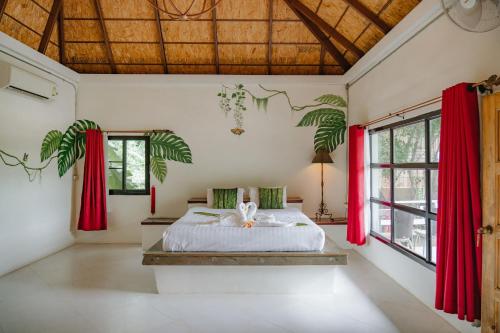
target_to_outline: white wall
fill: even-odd
[[[55,160],[43,173],[42,179],[30,183],[22,168],[18,167],[6,167],[0,160],[0,276],[71,245],[75,241],[70,229],[72,184],[71,174],[60,179],[57,173],[57,164]],[[29,166],[40,166],[40,147],[45,134],[52,129],[63,130],[75,120],[75,92],[70,84],[38,70],[3,53],[6,43],[5,36],[0,36],[0,61],[7,61],[56,82],[59,94],[55,101],[43,101],[4,89],[0,89],[0,149],[19,157],[25,153],[29,154]]]
[[[314,98],[327,93],[346,95],[344,85],[326,83],[334,82],[332,78],[322,77],[274,77],[202,76],[82,75],[79,88],[77,118],[87,118],[95,121],[104,129],[138,129],[167,128],[173,130],[191,146],[194,164],[188,165],[169,161],[167,178],[164,184],[158,185],[152,176],[152,183],[157,185],[157,216],[182,216],[186,209],[186,202],[190,197],[206,195],[206,187],[217,186],[288,185],[288,195],[303,197],[305,213],[313,214],[320,200],[320,165],[312,165],[314,128],[295,128],[305,111],[292,113],[284,96],[277,96],[270,100],[267,112],[257,110],[249,97],[247,103],[249,110],[245,112],[244,134],[238,137],[229,131],[235,126],[232,116],[226,117],[219,108],[217,95],[223,81],[227,84],[244,83],[247,88],[257,94],[266,94],[255,85],[261,82],[266,88],[286,90],[295,105],[314,104]],[[109,215],[109,230],[104,232],[78,232],[78,242],[140,242],[140,221],[149,215],[149,196],[110,196],[110,203],[112,211]],[[346,177],[345,144],[333,153],[335,164],[325,166],[326,193],[324,199],[337,216],[344,216],[345,189]]]
[[[474,82],[487,78],[490,74],[500,74],[500,28],[488,33],[478,34],[465,32],[454,25],[445,16],[441,17],[349,88],[350,110],[350,124],[361,123],[399,109],[440,95],[442,90],[459,82]],[[386,246],[374,238],[370,238],[367,246],[355,249],[430,307],[434,307],[435,273]],[[457,320],[455,315],[447,315],[440,311],[439,313],[462,332],[478,332],[479,330],[471,327],[469,323]],[[439,104],[408,115],[408,117],[440,108]],[[435,1],[425,1],[420,5],[425,6]]]

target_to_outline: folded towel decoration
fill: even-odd
[[[240,203],[236,208],[236,212],[229,212],[220,214],[200,211],[201,212],[194,212],[194,214],[217,218],[217,220],[201,223],[198,225],[205,225],[229,227],[241,227],[245,228],[260,227],[282,227],[305,226],[309,225],[305,223],[287,222],[278,221],[274,214],[259,213],[257,206],[253,201],[248,203]]]

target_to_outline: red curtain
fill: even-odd
[[[86,147],[83,188],[81,198],[81,202],[80,215],[78,225],[79,230],[93,231],[94,230],[107,230],[106,188],[106,176],[104,161],[103,136],[99,130],[86,130]]]
[[[347,240],[351,243],[359,245],[365,244],[366,240],[366,234],[364,224],[364,149],[365,133],[364,129],[358,125],[349,126],[349,168],[348,209]]]
[[[477,96],[475,91],[469,91],[466,83],[462,83],[443,91],[440,142],[440,156],[438,182],[437,251],[436,280],[436,290],[435,305],[437,309],[443,310],[448,313],[457,313],[459,319],[473,321],[480,318],[481,276],[482,257],[481,252],[481,244],[475,245],[476,231],[481,225],[480,179],[479,130],[479,117]]]

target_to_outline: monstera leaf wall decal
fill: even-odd
[[[346,128],[345,112],[338,108],[346,108],[346,103],[342,97],[334,95],[323,95],[314,100],[330,106],[326,108],[321,108],[308,112],[302,119],[297,126],[299,127],[312,126],[316,126],[317,130],[314,139],[314,148],[316,152],[320,150],[325,150],[332,153],[340,144],[344,143]]]
[[[95,122],[88,120],[77,120],[70,126],[62,136],[58,149],[57,159],[58,157],[58,168],[59,176],[62,177],[77,161],[85,156],[85,131],[89,129],[101,129]],[[51,131],[45,136],[44,142],[46,141],[53,131]],[[42,155],[44,147],[42,143]]]
[[[27,165],[29,156],[25,153],[21,159],[0,149],[0,160],[7,166],[18,166],[22,167],[28,176],[30,181],[36,180],[36,176],[41,177],[42,171],[49,166],[52,161],[57,159],[58,169],[58,173],[60,177],[64,176],[68,170],[72,168],[77,161],[85,156],[85,131],[89,129],[100,129],[99,125],[93,121],[84,119],[75,121],[64,133],[58,130],[52,130],[46,134],[42,142],[40,153],[40,161],[46,163],[39,167],[32,167]],[[167,174],[167,167],[166,160],[177,161],[183,163],[192,163],[192,156],[190,148],[184,140],[170,131],[155,132],[145,133],[145,135],[150,136],[150,170],[159,181],[163,183]]]
[[[167,174],[167,169],[166,160],[168,160],[191,164],[192,162],[192,156],[190,148],[183,139],[172,132],[155,132],[151,133],[147,133],[150,137],[150,162],[151,172],[162,184]]]

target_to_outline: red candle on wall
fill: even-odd
[[[151,189],[151,214],[155,215],[155,208],[156,194],[156,190],[155,186],[152,186]]]

